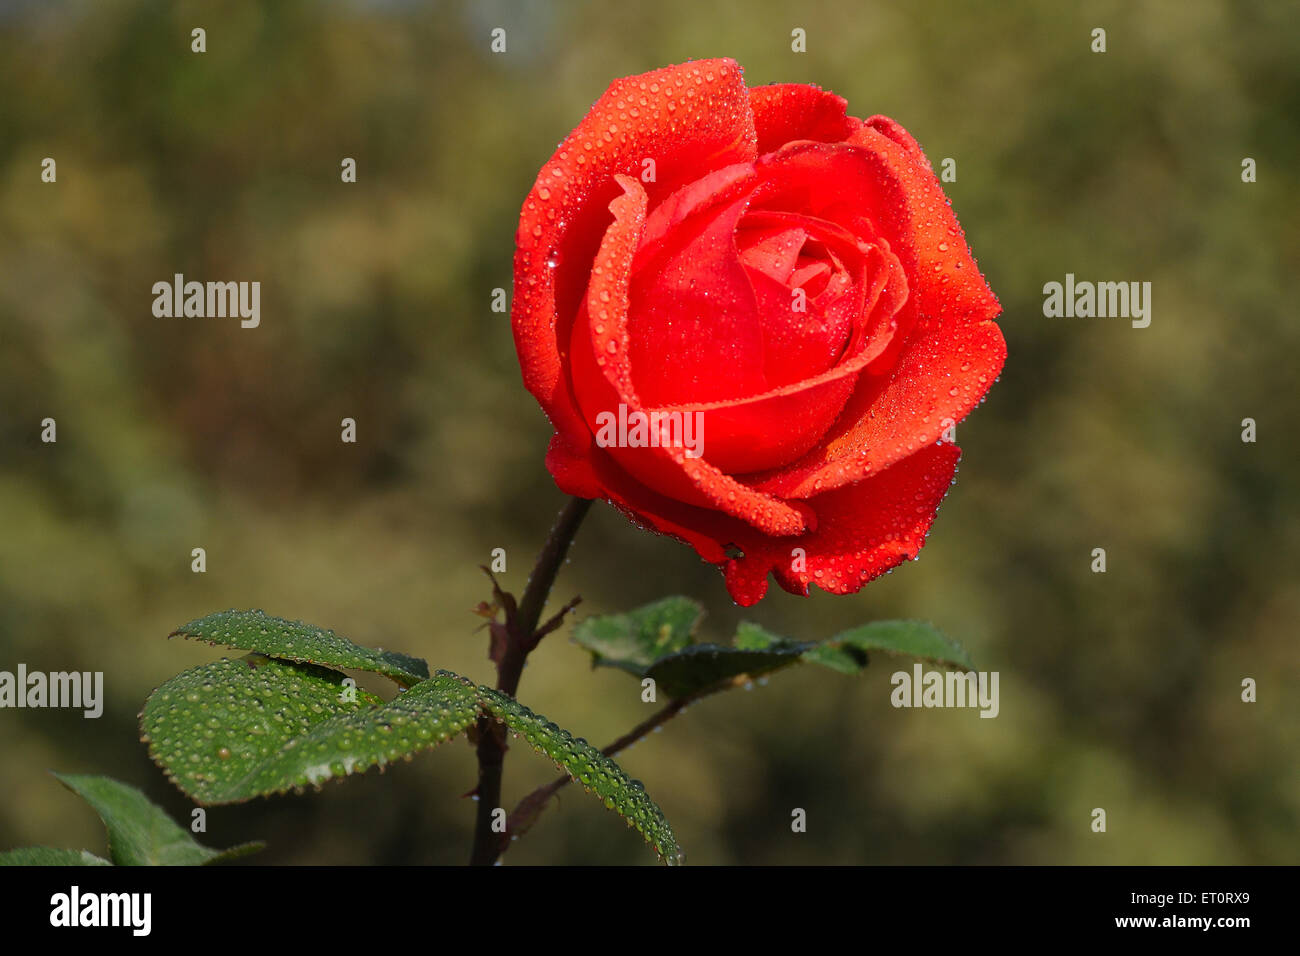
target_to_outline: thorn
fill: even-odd
[[[582,602],[581,596],[576,596],[568,602],[553,616],[537,629],[532,639],[531,647],[535,647],[541,638],[555,630],[562,624],[565,616]]]

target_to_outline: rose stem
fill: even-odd
[[[593,503],[590,499],[572,498],[562,511],[539,554],[519,605],[514,627],[510,629],[505,651],[497,665],[497,689],[513,697],[516,693],[527,655],[536,645],[536,633],[542,612],[556,577],[579,527]],[[500,835],[492,831],[493,814],[500,801],[503,762],[506,748],[504,733],[491,718],[482,715],[477,722],[478,799],[471,865],[493,865],[500,854]]]

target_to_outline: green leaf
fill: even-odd
[[[701,644],[691,646],[661,659],[646,670],[645,676],[653,678],[658,686],[672,698],[681,698],[729,681],[745,678],[757,678],[799,661],[808,645],[794,644],[762,650],[750,650],[711,644]]]
[[[704,613],[699,603],[684,597],[668,597],[625,613],[587,618],[578,626],[573,640],[591,652],[594,666],[614,666],[641,678],[650,677],[671,698],[681,698],[742,677],[757,677],[796,662],[807,645],[787,641],[749,625],[755,633],[741,632],[735,646],[694,643],[694,632]],[[752,644],[742,643],[748,637]]]
[[[188,670],[160,686],[146,703],[140,724],[151,755],[183,792],[202,804],[225,804],[319,784],[429,749],[461,733],[478,715],[474,684],[442,670],[387,703],[346,683],[344,674],[317,666],[252,655],[240,660],[224,659]]]
[[[261,850],[264,846],[261,842],[244,844],[222,851],[209,848],[199,843],[138,789],[107,777],[55,774],[56,779],[91,805],[99,815],[107,830],[111,862],[89,852],[45,847],[20,848],[0,854],[0,864],[17,866],[202,865],[226,861]]]
[[[743,621],[738,624],[736,635],[733,640],[735,648],[743,650],[765,650],[774,648],[801,647],[806,645],[775,634],[752,622]]]
[[[809,663],[815,663],[848,676],[857,676],[867,669],[869,661],[866,652],[850,645],[846,646],[827,642],[823,644],[813,646],[801,655],[802,660]]]
[[[270,616],[259,610],[242,611],[228,610],[203,617],[178,628],[171,636],[180,636],[259,653],[275,658],[341,669],[354,669],[382,674],[407,687],[429,678],[428,665],[424,660],[398,653],[358,645],[330,630]]]
[[[734,642],[737,648],[756,650],[795,650],[802,661],[821,665],[848,675],[858,675],[869,665],[867,652],[850,643],[846,644],[833,640],[821,643],[799,643],[774,634],[751,622],[740,622]]]
[[[869,651],[882,651],[921,658],[946,666],[969,670],[974,667],[966,651],[958,644],[927,623],[917,621],[891,620],[870,623],[841,633],[821,643],[799,643],[774,635],[754,623],[741,622],[734,642],[737,648],[772,651],[798,649],[803,661],[818,664],[848,675],[860,674],[867,667]]]
[[[797,662],[815,663],[847,675],[858,675],[867,667],[869,651],[908,655],[969,671],[974,666],[964,648],[925,622],[896,620],[875,622],[843,632],[824,642],[798,642],[772,633],[752,622],[741,622],[731,646],[693,642],[693,632],[701,614],[698,604],[683,598],[669,598],[624,614],[589,618],[579,627],[574,640],[592,652],[595,665],[616,666],[640,678],[651,677],[669,697],[676,699],[723,689],[749,678],[758,678]]]
[[[703,608],[697,601],[674,595],[622,614],[589,617],[582,621],[575,630],[573,640],[591,652],[594,666],[618,667],[640,677],[659,658],[678,651],[692,644],[694,631],[703,615]]]
[[[927,622],[908,620],[888,620],[874,622],[842,632],[819,646],[858,652],[880,651],[919,658],[941,665],[966,670],[974,670],[974,665],[965,648]]]
[[[84,850],[74,850],[37,846],[16,849],[0,853],[0,866],[111,866],[110,862]]]
[[[201,865],[239,857],[264,848],[260,843],[246,844],[223,851],[214,850],[202,845],[136,788],[104,776],[56,774],[55,778],[91,805],[99,815],[107,830],[110,855],[116,865]]]
[[[141,727],[152,756],[183,792],[202,804],[225,804],[319,784],[429,749],[465,731],[484,710],[549,757],[634,826],[666,862],[676,862],[682,854],[661,811],[615,762],[505,695],[443,670],[386,703],[344,683],[344,675],[318,666],[252,655],[242,660],[225,659],[190,669],[160,686],[145,704]]]
[[[478,692],[480,703],[487,712],[504,723],[510,731],[522,737],[539,753],[547,756],[587,790],[593,793],[640,833],[665,863],[672,865],[682,862],[684,856],[662,811],[648,795],[640,781],[631,779],[619,765],[585,740],[572,735],[501,692],[480,686]]]
[[[771,635],[754,625],[742,625],[735,646],[694,643],[694,632],[703,613],[699,603],[683,597],[670,597],[622,614],[587,618],[577,629],[573,640],[592,652],[594,665],[615,666],[641,678],[650,677],[671,698],[681,698],[741,677],[759,677],[799,660],[800,654],[811,645],[788,641]]]

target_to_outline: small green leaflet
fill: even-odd
[[[270,616],[259,610],[229,610],[208,615],[180,627],[170,636],[180,636],[263,654],[272,657],[340,669],[353,669],[383,674],[406,688],[429,677],[428,665],[424,660],[398,653],[358,645],[330,630]]]
[[[111,866],[111,862],[84,850],[80,851],[42,846],[36,846],[0,852],[0,866]]]
[[[959,643],[945,635],[932,625],[922,621],[904,620],[887,620],[869,623],[840,633],[817,647],[836,650],[856,659],[856,651],[865,659],[866,652],[877,651],[918,658],[938,665],[965,671],[974,669],[974,664],[968,653]],[[822,657],[815,655],[804,658],[840,669]],[[859,667],[847,673],[857,673],[863,668]]]
[[[254,797],[312,786],[436,746],[463,731],[478,715],[473,689],[443,671],[387,703],[356,687],[341,673],[317,666],[254,655],[241,659],[223,659],[188,670],[160,686],[148,700],[141,718],[143,735],[152,756],[184,792],[204,805],[240,802]]]
[[[695,630],[704,613],[702,605],[688,598],[675,596],[665,598],[626,613],[588,617],[577,626],[573,640],[591,652],[594,666],[613,666],[640,676],[656,661],[693,644]]]
[[[104,776],[53,774],[61,783],[92,806],[106,827],[111,863],[124,866],[169,865],[205,865],[234,859],[262,849],[262,843],[243,844],[220,852],[202,845],[136,788]],[[111,865],[109,861],[88,852],[41,847],[14,850],[0,855],[0,865],[27,865],[50,866],[75,865]]]
[[[729,646],[706,644],[693,645],[658,660],[645,671],[643,676],[654,679],[658,687],[672,699],[681,698],[716,686],[720,689],[727,682],[739,679],[755,679],[800,661],[805,650],[815,645],[791,644],[787,646],[775,646],[762,650],[750,650]]]

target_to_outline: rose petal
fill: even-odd
[[[882,115],[875,115],[864,121],[863,126],[869,128],[891,140],[902,148],[913,162],[925,169],[932,171],[932,167],[922,148],[912,135],[893,119]]]
[[[745,476],[760,469],[770,469],[794,460],[819,443],[840,413],[858,381],[859,375],[890,342],[890,321],[906,296],[906,283],[896,259],[883,246],[869,248],[871,287],[860,289],[866,306],[857,307],[866,314],[844,357],[835,366],[815,376],[741,400],[671,406],[665,410],[703,414],[707,459],[727,473]]]
[[[769,219],[756,222],[747,216],[738,229],[736,239],[742,264],[752,272],[760,272],[782,286],[787,284],[793,272],[807,237],[807,231],[785,219]]]
[[[854,134],[855,145],[797,144],[760,160],[759,167],[779,165],[789,184],[781,203],[803,202],[812,213],[834,217],[849,208],[871,220],[900,259],[909,281],[909,297],[898,314],[899,338],[877,362],[894,361],[884,374],[865,376],[823,442],[794,464],[752,477],[754,487],[779,497],[804,498],[870,477],[938,439],[947,425],[961,420],[978,403],[999,372],[1006,356],[1005,342],[993,319],[1001,309],[980,273],[936,178],[896,143],[873,129],[865,128]]]
[[[749,267],[749,256],[742,252],[741,258],[754,291],[763,338],[764,376],[769,388],[792,385],[825,372],[845,355],[854,331],[867,323],[876,295],[867,293],[883,269],[877,254],[873,259],[851,233],[834,223],[791,213],[764,213],[747,216],[745,221],[776,228],[783,224],[822,245],[839,271],[837,279],[826,259],[814,262],[797,254],[784,283],[777,281],[770,272]],[[793,288],[804,287],[803,311],[796,311]],[[773,263],[784,271],[784,261]]]
[[[605,458],[597,462],[597,473],[611,503],[636,523],[690,545],[704,561],[723,566],[727,590],[738,604],[751,607],[766,594],[769,574],[788,592],[806,597],[812,585],[833,594],[856,593],[868,582],[920,552],[943,498],[951,484],[960,452],[956,446],[935,444],[865,481],[810,500],[818,516],[817,530],[801,536],[777,538],[756,534],[751,527],[716,511],[693,507],[656,495]],[[795,571],[795,547],[803,550],[802,570]],[[739,548],[744,556],[728,557],[729,548]]]
[[[750,606],[765,596],[769,571],[781,587],[791,593],[807,596],[810,584],[834,594],[855,593],[869,581],[915,555],[923,545],[939,504],[951,484],[960,452],[954,445],[931,445],[864,481],[812,498],[808,503],[817,514],[817,531],[792,539],[774,539],[745,533],[733,542],[743,550],[744,557],[729,559],[724,570],[728,590],[741,606]],[[796,565],[794,547],[803,549],[802,565]]]
[[[629,356],[628,307],[633,257],[641,239],[647,198],[638,180],[619,175],[618,182],[625,192],[610,204],[614,218],[594,261],[585,307],[573,329],[572,360],[574,392],[592,435],[601,435],[604,414],[619,420],[621,404],[628,419],[646,412],[633,384]],[[599,451],[617,461],[620,467],[660,495],[693,505],[720,510],[769,535],[799,534],[808,527],[812,514],[799,503],[780,501],[750,488],[699,457],[691,457],[684,446],[660,445],[644,447],[613,446],[586,449],[593,456]]]
[[[631,369],[639,394],[648,405],[665,405],[691,398],[702,401],[739,397],[765,391],[763,335],[753,291],[737,251],[735,233],[756,181],[752,165],[738,164],[708,175],[668,198],[650,216],[634,262],[628,324]]]
[[[757,148],[760,155],[770,152],[792,141],[811,140],[822,142],[839,142],[845,140],[862,122],[846,115],[847,103],[843,98],[814,86],[803,84],[775,84],[750,88],[749,93],[757,136]]]
[[[590,262],[608,223],[607,205],[620,192],[613,179],[615,173],[642,174],[644,159],[655,160],[655,182],[646,184],[651,203],[718,167],[755,159],[756,135],[740,68],[733,60],[723,59],[692,62],[614,81],[541,170],[522,210],[516,245],[512,322],[524,383],[546,411],[559,436],[552,448],[552,460],[569,459],[568,474],[581,467],[580,460],[588,432],[567,385],[567,350],[571,325],[587,285]]]
[[[744,522],[716,510],[689,505],[657,493],[629,474],[609,455],[601,454],[593,459],[594,473],[602,488],[602,496],[638,526],[670,536],[691,546],[704,561],[721,566],[727,559],[725,544],[748,527]]]

